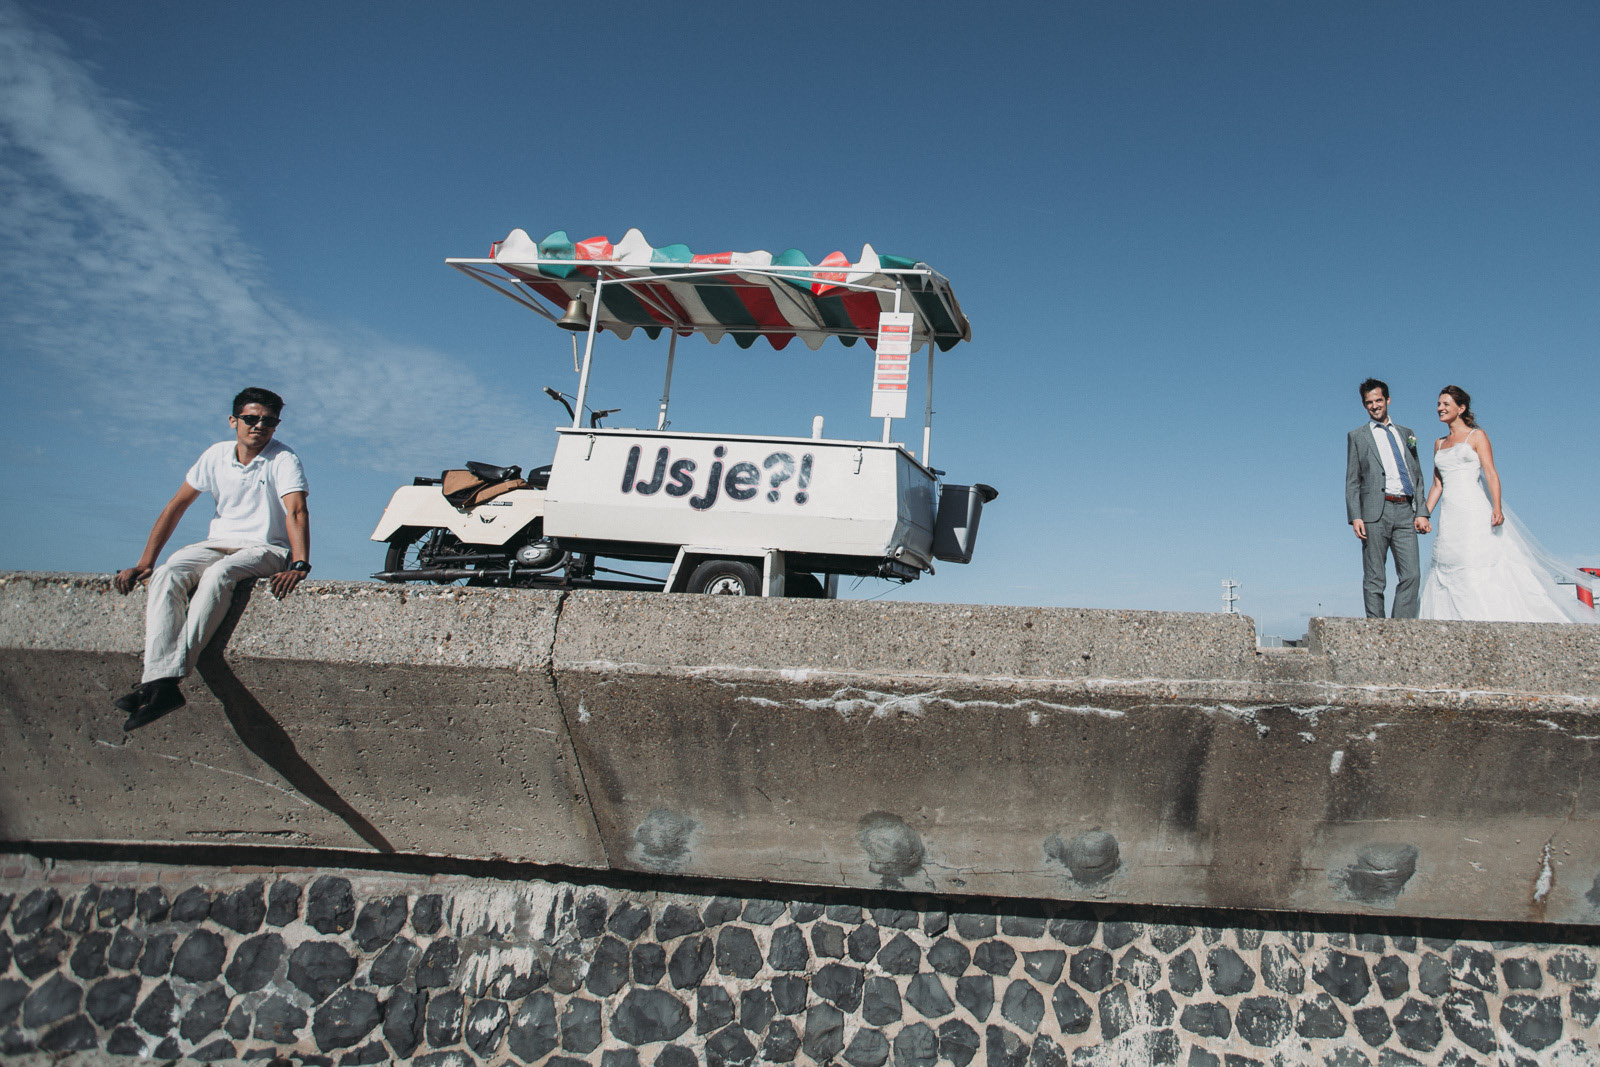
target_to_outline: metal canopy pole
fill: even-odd
[[[515,300],[524,306],[533,310],[548,321],[555,322],[559,316],[546,309],[532,296],[519,287],[524,283],[519,279],[513,278],[508,281],[486,273],[485,269],[470,263],[454,262],[447,260],[447,264],[470,278]]]
[[[591,368],[592,354],[601,303],[601,292],[604,281],[596,278],[593,301],[590,311],[590,317],[576,400],[573,427],[582,430],[582,420]]]
[[[924,467],[931,467],[930,459],[931,431],[933,409],[934,365],[935,345],[930,332],[927,343],[925,416],[921,462]]]
[[[672,329],[669,333],[669,350],[667,358],[664,385],[659,408],[657,430],[664,430],[667,425],[667,417],[673,371],[677,333]]]

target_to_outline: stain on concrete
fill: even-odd
[[[1342,883],[1349,896],[1364,903],[1391,907],[1415,873],[1420,851],[1415,846],[1402,843],[1372,843],[1358,850],[1355,863],[1334,874],[1334,881]]]
[[[636,845],[630,852],[630,859],[653,872],[676,872],[682,870],[691,856],[694,837],[700,826],[696,820],[665,808],[656,808],[646,815],[634,832]]]
[[[1597,873],[1591,887],[1585,895],[1585,899],[1591,908],[1600,910],[1600,873]]]
[[[1063,841],[1059,834],[1053,835],[1045,841],[1044,848],[1047,857],[1065,867],[1075,882],[1084,886],[1097,885],[1106,881],[1121,868],[1120,849],[1115,835],[1097,828],[1077,834],[1069,841]]]
[[[886,812],[877,811],[867,813],[858,822],[858,840],[869,859],[869,871],[882,876],[884,888],[902,888],[901,879],[914,875],[922,868],[925,858],[925,848],[920,835],[899,816]]]
[[[1176,828],[1192,833],[1198,829],[1200,797],[1207,773],[1215,724],[1207,719],[1202,723],[1196,723],[1195,736],[1183,756],[1182,764],[1172,779],[1175,786],[1164,820]]]

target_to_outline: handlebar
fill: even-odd
[[[543,392],[560,404],[566,411],[569,419],[575,419],[576,417],[573,409],[564,396],[554,388],[549,386],[544,386]]]
[[[552,387],[544,386],[543,392],[557,402],[563,406],[570,420],[577,421],[577,417],[573,407],[564,394]],[[617,413],[622,409],[608,409],[598,410],[590,409],[590,420],[589,424],[591,428],[599,428],[601,419]]]

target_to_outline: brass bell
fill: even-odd
[[[561,328],[573,331],[588,331],[590,324],[590,313],[586,302],[582,296],[576,296],[570,301],[563,316],[555,323]]]

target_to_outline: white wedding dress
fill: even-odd
[[[1467,441],[1435,452],[1435,465],[1445,489],[1433,516],[1435,534],[1430,569],[1420,594],[1420,617],[1426,619],[1564,623],[1597,622],[1595,611],[1578,600],[1574,586],[1557,584],[1557,575],[1573,576],[1574,571],[1548,555],[1507,508],[1501,508],[1506,522],[1500,527],[1491,526],[1492,503],[1483,484],[1480,458]]]

